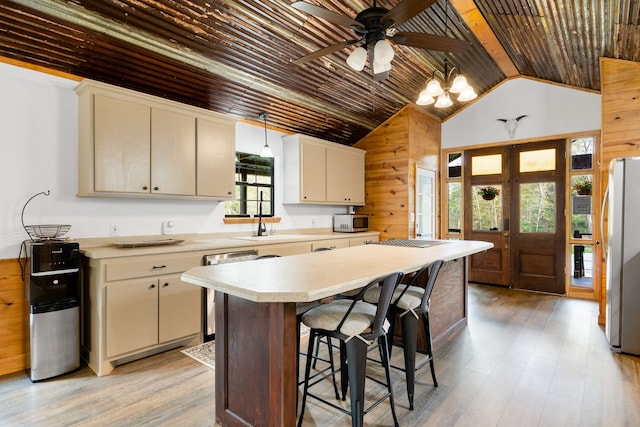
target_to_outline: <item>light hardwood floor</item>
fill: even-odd
[[[436,371],[440,387],[433,388],[427,366],[417,373],[415,411],[408,410],[402,372],[394,370],[393,377],[397,411],[401,426],[640,426],[640,358],[611,353],[602,330],[597,324],[597,305],[592,302],[471,284],[469,296],[469,325],[436,351]],[[86,367],[60,378],[32,384],[23,372],[0,377],[0,426],[210,426],[214,425],[214,371],[175,350],[118,367],[111,375],[99,379]],[[310,400],[305,416],[305,426],[350,425],[349,418]],[[386,401],[364,417],[367,426],[392,425]],[[394,348],[394,363],[401,364],[401,349]],[[380,386],[368,383],[368,395],[375,395]],[[381,370],[371,364],[373,375],[381,375]],[[325,388],[330,397],[332,391],[328,383]]]

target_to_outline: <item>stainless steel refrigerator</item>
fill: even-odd
[[[613,351],[640,355],[640,157],[612,159],[609,168],[609,181],[605,203],[608,203],[608,227],[606,252],[607,274],[606,336]]]

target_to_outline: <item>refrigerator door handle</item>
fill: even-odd
[[[606,208],[608,203],[609,193],[609,186],[607,186],[603,199],[600,220],[600,228],[601,238],[603,245],[603,252],[606,260],[608,250],[607,243],[608,243],[606,237],[607,237],[604,233],[604,224]]]

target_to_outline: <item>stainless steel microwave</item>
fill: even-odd
[[[333,218],[333,228],[334,232],[361,232],[368,231],[368,216],[361,214],[335,214]]]

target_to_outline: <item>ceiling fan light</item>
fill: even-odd
[[[356,71],[362,71],[365,65],[367,58],[367,53],[366,49],[362,47],[359,47],[353,51],[348,57],[346,61],[349,66]]]
[[[452,93],[460,93],[464,91],[469,86],[467,82],[467,80],[465,76],[461,74],[457,74],[452,83],[451,87],[449,91]]]
[[[426,89],[419,94],[419,98],[416,102],[417,105],[430,105],[434,103],[435,99],[427,93]]]
[[[435,104],[436,109],[437,108],[446,108],[452,105],[453,105],[453,103],[449,96],[449,94],[445,92],[445,93],[439,95]]]
[[[440,82],[437,79],[433,78],[428,82],[425,90],[426,90],[427,94],[433,97],[437,97],[444,93],[444,91],[441,86]]]
[[[395,53],[391,43],[386,40],[379,40],[374,47],[374,62],[378,62],[381,64],[389,64],[394,57]]]
[[[457,99],[462,102],[466,102],[474,99],[478,97],[474,90],[471,86],[468,86],[459,96]]]
[[[373,75],[378,74],[386,72],[391,70],[391,64],[389,63],[381,63],[374,59],[373,66]]]

